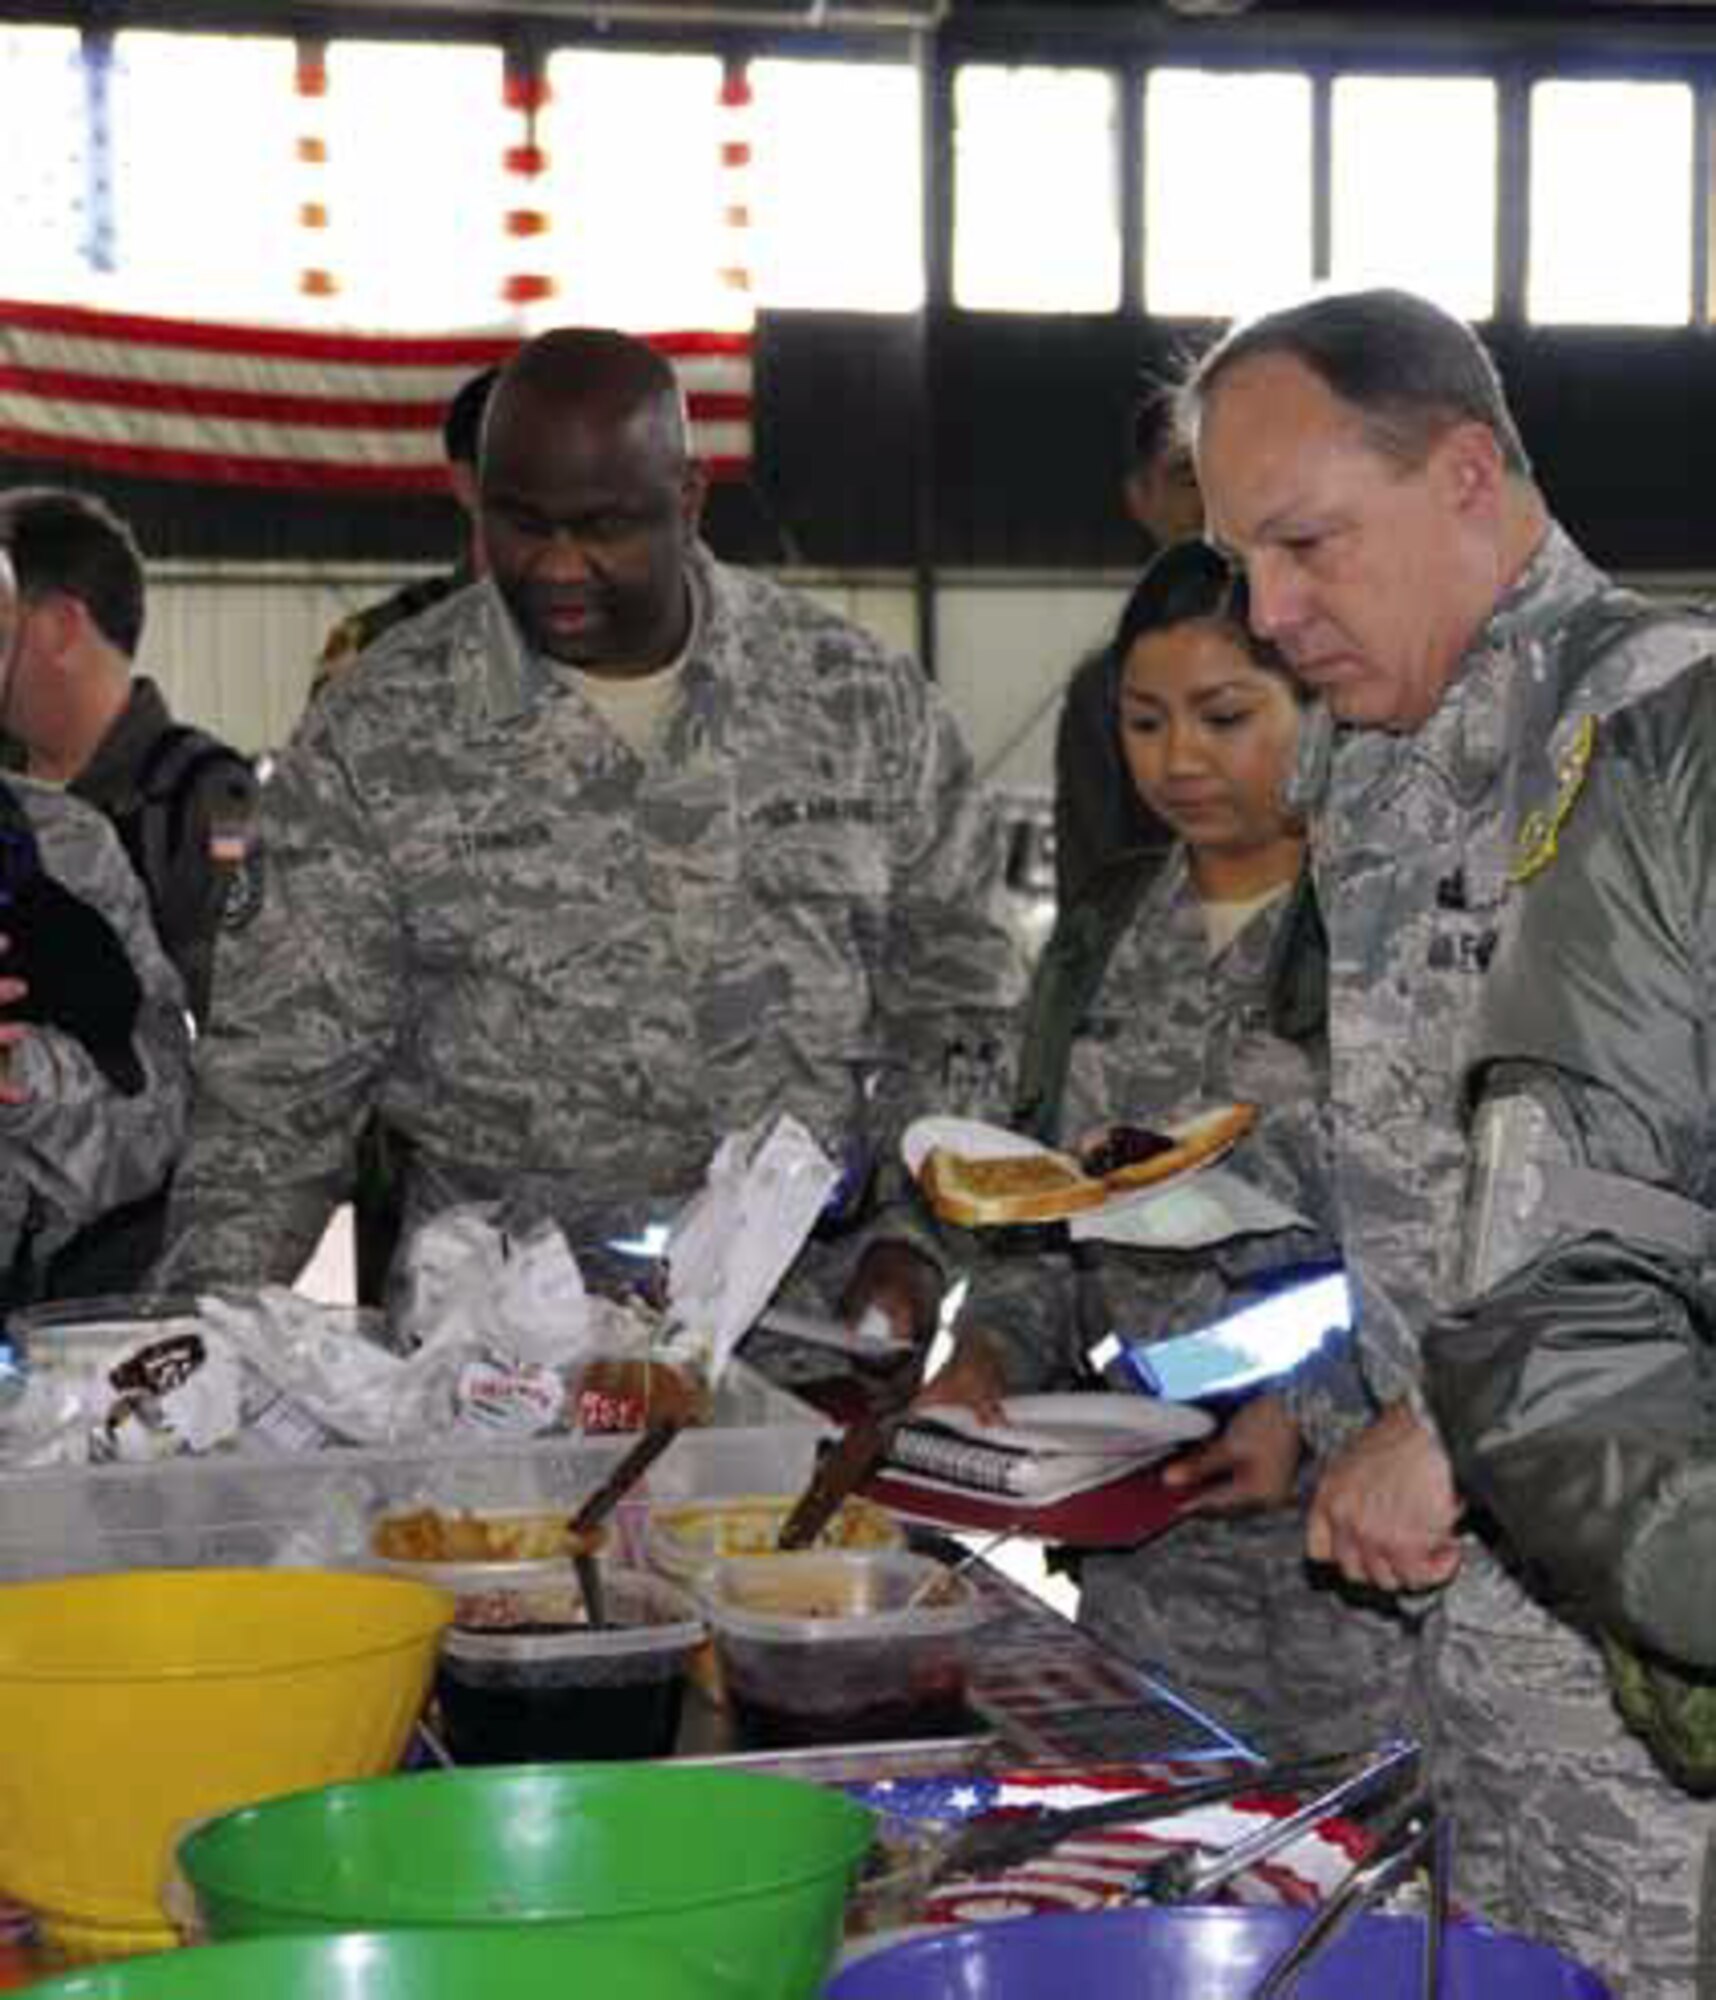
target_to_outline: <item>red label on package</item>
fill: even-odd
[[[559,1375],[547,1367],[529,1364],[510,1365],[476,1360],[461,1369],[455,1392],[456,1419],[461,1426],[516,1435],[532,1435],[558,1427],[561,1419],[565,1392]]]

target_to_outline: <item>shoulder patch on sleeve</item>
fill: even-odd
[[[248,928],[260,913],[264,899],[264,861],[262,840],[252,830],[240,853],[228,860],[222,871],[225,877],[225,890],[220,912],[220,929],[238,933]]]
[[[1556,771],[1556,792],[1550,803],[1527,814],[1517,836],[1510,877],[1515,884],[1525,884],[1549,866],[1558,852],[1560,835],[1585,784],[1597,737],[1596,717],[1588,715],[1582,719]]]

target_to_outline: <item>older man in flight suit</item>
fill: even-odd
[[[1709,973],[1716,949],[1716,669],[1702,665],[1573,741],[1556,802],[1523,832],[1516,871],[1522,884],[1480,1019],[1471,1080],[1479,1098],[1464,1287],[1475,1299],[1435,1328],[1427,1343],[1428,1387],[1460,1480],[1569,1622],[1600,1640],[1621,1709],[1675,1779],[1705,1797],[1716,1788],[1716,1427],[1711,1418],[1716,1329],[1716,1154]],[[1694,1902],[1716,1911],[1708,1848],[1700,1883],[1682,1846],[1627,1852],[1616,1826],[1612,1876],[1598,1891],[1600,1911],[1619,1901],[1647,1920],[1670,1897],[1677,1929]],[[1578,1771],[1548,1771],[1539,1786],[1577,1783]]]
[[[1330,948],[1330,1090],[1339,1232],[1357,1300],[1357,1351],[1379,1414],[1327,1467],[1311,1514],[1310,1553],[1385,1591],[1447,1584],[1427,1656],[1437,1751],[1460,1806],[1465,1890],[1490,1919],[1543,1935],[1625,1979],[1631,1995],[1684,1993],[1693,1955],[1692,1898],[1684,1893],[1702,1824],[1617,1721],[1592,1642],[1532,1595],[1479,1538],[1460,1538],[1454,1482],[1423,1399],[1421,1342],[1438,1313],[1454,1303],[1466,1158],[1460,1079],[1524,821],[1553,810],[1584,716],[1609,712],[1716,651],[1716,626],[1699,617],[1664,618],[1606,581],[1548,516],[1488,357],[1466,327],[1404,293],[1326,297],[1237,328],[1199,365],[1188,394],[1210,531],[1246,568],[1254,623],[1321,698],[1331,729],[1313,730],[1302,785]]]
[[[669,1213],[697,1187],[720,1136],[787,1110],[836,1148],[869,1116],[886,1132],[909,1104],[934,1101],[950,1049],[982,1047],[1020,990],[1014,947],[999,914],[1000,844],[953,722],[915,666],[801,596],[717,563],[696,536],[703,491],[671,369],[647,347],[617,334],[563,330],[532,341],[507,366],[492,400],[481,461],[482,528],[491,575],[388,636],[308,718],[263,796],[260,899],[252,923],[232,935],[224,1001],[200,1060],[201,1095],[166,1261],[174,1278],[282,1279],[300,1267],[341,1188],[357,1123],[372,1105],[413,1144],[409,1216],[476,1199],[555,1219],[580,1250]],[[940,1272],[894,1237],[869,1246],[847,1306],[871,1299],[919,1335],[933,1323]],[[883,1103],[864,1106],[854,1076],[880,1066]]]

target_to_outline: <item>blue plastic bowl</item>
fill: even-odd
[[[863,1958],[845,1968],[826,1989],[827,2000],[1061,2000],[1080,1993],[1124,1993],[1128,2000],[1247,2000],[1266,1971],[1309,1921],[1309,1912],[1276,1908],[1185,1907],[1052,1915],[977,1925],[913,1939]],[[1545,1946],[1479,1925],[1460,1923],[1448,1927],[1441,2000],[1613,2000],[1608,1987],[1593,1973]],[[1412,1918],[1364,1915],[1350,1923],[1298,1981],[1295,2000],[1418,2000],[1423,1924]]]

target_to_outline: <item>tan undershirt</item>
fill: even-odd
[[[687,655],[683,652],[679,658],[653,673],[638,677],[605,676],[585,669],[574,669],[579,691],[634,753],[645,758],[659,741],[679,701]]]
[[[687,579],[691,616],[685,643],[676,657],[655,672],[640,676],[605,675],[592,669],[572,668],[579,691],[639,758],[647,757],[661,739],[679,703],[685,669],[699,639],[705,616],[700,594],[691,578]]]
[[[1212,960],[1219,956],[1254,917],[1287,894],[1291,884],[1280,884],[1255,897],[1241,900],[1203,900],[1202,905],[1208,954]]]

